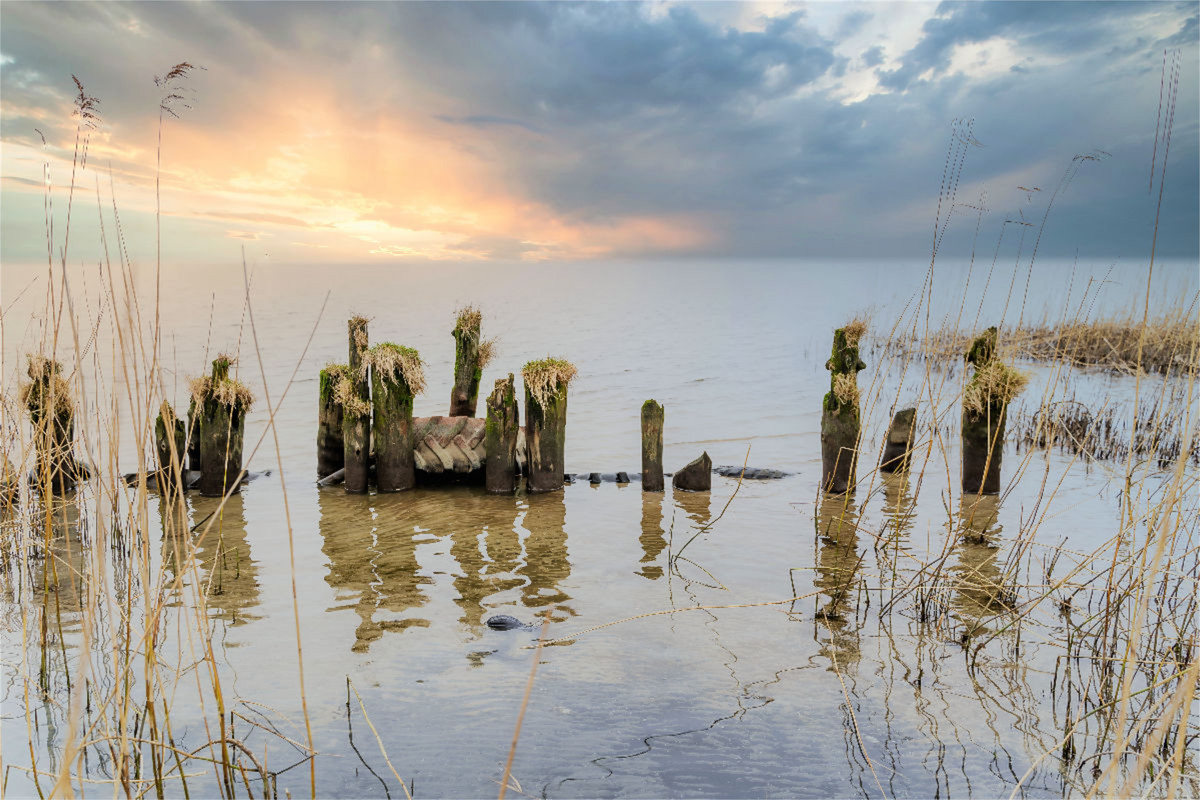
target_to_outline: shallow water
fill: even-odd
[[[1002,628],[993,597],[1015,533],[1038,522],[1034,547],[1087,552],[1115,534],[1121,485],[1116,469],[1053,452],[1005,452],[1005,494],[976,505],[959,497],[955,437],[918,455],[921,485],[873,475],[851,500],[818,497],[820,408],[831,328],[870,306],[879,322],[897,317],[921,287],[924,265],[773,263],[455,267],[438,272],[352,268],[317,271],[253,267],[253,319],[280,440],[276,456],[239,268],[165,277],[162,320],[179,402],[186,398],[183,376],[198,373],[217,350],[239,350],[241,375],[260,398],[247,423],[247,445],[265,438],[249,467],[274,471],[230,500],[208,538],[196,542],[197,569],[182,568],[174,613],[186,620],[194,584],[203,584],[229,707],[268,718],[290,738],[304,741],[293,617],[293,573],[300,618],[306,692],[321,796],[402,796],[379,746],[418,796],[482,796],[497,791],[530,666],[537,629],[490,630],[485,618],[503,612],[532,624],[551,614],[543,649],[512,772],[532,796],[706,796],[1007,795],[1062,732],[1049,692],[1059,631],[1049,613],[1022,636],[1000,633],[971,670],[957,634],[987,635]],[[417,415],[444,413],[450,393],[453,310],[466,301],[483,307],[485,336],[500,336],[500,353],[482,385],[546,353],[569,358],[581,372],[571,387],[566,466],[572,472],[639,470],[638,410],[648,396],[666,405],[665,462],[670,471],[707,449],[716,464],[749,464],[791,472],[784,480],[745,482],[714,476],[712,495],[642,494],[639,485],[577,484],[551,495],[490,496],[469,486],[360,497],[314,486],[317,369],[345,355],[345,318],[353,312],[371,317],[371,338],[416,346],[427,362],[428,390],[416,403]],[[950,598],[952,625],[935,633],[918,623],[907,600],[881,620],[882,574],[905,571],[941,552],[952,527],[976,533],[951,543],[946,568],[961,579]],[[918,400],[924,366],[864,370],[865,453],[878,453],[890,411]],[[1133,392],[1131,380],[1080,373],[1064,389],[1059,371],[1038,365],[1024,401],[1036,407],[1047,391],[1122,400]],[[1057,314],[1088,280],[1050,262],[1034,278],[1046,308],[1007,304],[1006,319]],[[5,317],[5,384],[35,337],[43,287],[36,284]],[[101,321],[89,368],[93,401],[125,393]],[[1059,797],[1078,788],[1081,778],[1050,757],[1022,781],[1022,794]],[[20,667],[6,654],[3,735],[11,743],[26,739]],[[932,316],[975,312],[980,299],[950,270],[933,295]],[[189,700],[195,682],[180,681],[172,713],[177,736],[195,748],[207,740]],[[1122,309],[1145,273],[1104,267],[1095,273],[1113,282],[1098,305]],[[238,722],[247,745],[267,750],[272,770],[302,760],[294,747]],[[36,709],[39,761],[51,759],[64,710],[46,704]],[[922,426],[954,428],[959,375],[931,408],[922,405]],[[1195,264],[1162,267],[1155,289],[1195,291]],[[18,648],[20,601],[11,587],[5,601],[5,654]],[[72,274],[80,307],[104,309],[94,276]],[[279,791],[308,792],[306,763],[278,775]],[[63,539],[80,559],[96,521],[86,519]],[[153,536],[151,560],[171,565],[180,541]],[[199,523],[218,502],[189,495],[188,520]],[[1007,297],[985,296],[981,323],[998,322]],[[185,654],[195,644],[168,630],[163,644]],[[16,797],[32,787],[16,768],[6,789]],[[132,469],[136,443],[121,439],[122,469]],[[5,268],[5,293],[32,280]],[[674,567],[667,558],[710,522]],[[78,632],[67,626],[63,641],[78,647]],[[214,788],[201,773],[192,791]],[[8,764],[29,764],[14,748]],[[141,276],[143,303],[154,288]]]

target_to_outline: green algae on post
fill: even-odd
[[[964,358],[976,368],[964,391],[962,418],[962,489],[965,494],[997,494],[1000,490],[1003,449],[1008,403],[1022,391],[1029,378],[996,358],[997,328],[992,326],[975,339]]]
[[[528,489],[533,492],[546,492],[561,489],[564,483],[565,441],[568,384],[577,373],[576,367],[565,360],[548,358],[529,362],[522,369],[526,399],[526,426]]]
[[[822,490],[837,494],[853,491],[856,480],[856,466],[861,427],[857,373],[866,366],[859,356],[858,344],[866,329],[865,323],[856,320],[845,326],[835,330],[831,356],[825,367],[831,371],[831,389],[824,397],[821,427],[822,466]]]
[[[506,378],[496,380],[493,391],[486,401],[487,414],[485,433],[485,486],[489,493],[510,493],[515,491],[517,483],[517,463],[516,452],[519,429],[519,413],[515,392],[515,378],[510,372]]]
[[[34,431],[34,440],[37,457],[37,484],[52,493],[60,493],[73,489],[81,477],[81,470],[74,456],[74,409],[68,384],[62,377],[62,368],[58,361],[38,355],[29,355],[27,370],[29,381],[20,387],[20,400],[29,413]]]
[[[254,399],[249,389],[228,374],[234,361],[223,353],[213,360],[211,376],[194,379],[191,383],[192,398],[200,415],[199,435],[201,460],[200,493],[205,496],[219,496],[239,490],[243,472],[242,468],[245,417]]]
[[[368,351],[363,359],[364,371],[369,367],[371,376],[374,416],[373,429],[375,446],[377,487],[380,492],[393,492],[411,489],[415,484],[415,473],[412,433],[413,428],[412,415],[414,395],[423,391],[425,385],[422,362],[417,350],[385,341]]]
[[[472,306],[466,306],[457,312],[455,326],[452,333],[456,343],[455,370],[449,412],[450,416],[475,417],[482,371],[492,359],[494,352],[494,341],[481,339],[481,312]]]
[[[652,399],[644,401],[641,411],[641,434],[642,486],[644,492],[664,492],[665,484],[663,470],[663,432],[665,408]]]

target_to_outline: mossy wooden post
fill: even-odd
[[[858,342],[863,332],[862,323],[854,323],[835,330],[831,356],[825,367],[831,371],[831,388],[824,398],[821,429],[822,465],[822,490],[837,494],[853,491],[856,480],[856,465],[861,423],[856,375],[866,366],[859,356]]]
[[[348,372],[346,378],[348,388],[340,392],[343,410],[343,447],[345,474],[344,488],[347,493],[365,493],[368,487],[371,428],[371,416],[369,375],[364,363],[369,343],[367,318],[356,316],[348,319]]]
[[[565,440],[568,383],[575,374],[575,367],[564,360],[548,359],[526,363],[522,371],[525,386],[527,466],[528,474],[527,489],[532,492],[547,492],[559,490],[564,486]]]
[[[200,428],[201,416],[198,410],[196,401],[193,396],[190,401],[187,416],[187,435],[186,448],[188,469],[194,471],[201,471],[202,461],[200,447]]]
[[[641,411],[641,439],[642,487],[644,492],[664,492],[665,484],[663,470],[663,430],[665,408],[652,399],[648,399],[643,405]]]
[[[186,449],[186,424],[175,416],[173,409],[168,403],[164,402],[156,419],[155,432],[156,453],[160,472],[166,479],[172,481],[181,480]]]
[[[318,424],[317,439],[317,476],[321,479],[343,468],[345,464],[343,434],[343,410],[337,396],[337,385],[348,369],[346,365],[330,364],[320,371],[319,382]]]
[[[460,416],[475,417],[478,395],[483,365],[481,355],[481,315],[479,311],[469,306],[459,311],[452,334],[456,343],[455,370],[449,412],[449,416]]]
[[[485,433],[485,483],[487,491],[493,493],[510,493],[515,491],[517,483],[517,463],[516,450],[519,427],[519,412],[516,401],[514,376],[510,373],[506,378],[497,380],[493,391],[486,401],[487,415]]]
[[[1012,369],[996,358],[997,328],[991,327],[976,339],[966,354],[966,360],[976,368],[964,392],[962,423],[962,487],[965,494],[998,494],[1001,487],[1001,469],[1008,403],[1025,386],[1026,376]]]
[[[34,440],[37,457],[37,484],[44,487],[48,485],[51,492],[60,493],[74,488],[80,477],[80,470],[74,456],[73,445],[74,431],[73,406],[69,393],[69,386],[61,376],[61,366],[57,361],[39,356],[30,356],[27,373],[31,381],[22,388],[22,399],[30,415],[34,431]]]
[[[202,496],[218,496],[239,491],[242,475],[245,415],[253,399],[242,385],[229,377],[231,358],[221,354],[212,363],[212,372],[201,398],[197,398],[200,409],[200,433],[201,469],[199,489]]]
[[[367,354],[372,380],[372,392],[374,413],[373,428],[375,451],[377,489],[381,492],[394,492],[412,489],[415,484],[415,471],[413,451],[412,415],[414,395],[422,390],[424,381],[417,350],[389,343],[380,343]]]

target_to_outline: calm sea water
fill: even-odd
[[[240,267],[165,272],[161,311],[168,392],[186,406],[186,381],[220,351],[237,353],[241,377],[260,398],[246,425],[251,469],[273,469],[228,504],[218,527],[221,543],[199,542],[199,569],[181,574],[183,587],[204,583],[229,705],[303,742],[288,539],[292,527],[308,709],[316,741],[318,791],[324,796],[401,796],[380,747],[418,796],[481,796],[496,793],[532,659],[533,630],[493,631],[482,622],[504,612],[531,624],[550,611],[549,637],[566,640],[544,649],[513,767],[523,792],[535,796],[806,796],[1006,794],[1060,734],[1046,712],[1052,629],[1026,640],[1017,662],[1000,645],[980,670],[968,671],[960,650],[930,638],[902,614],[882,626],[870,609],[880,567],[875,538],[891,527],[898,561],[938,552],[963,512],[952,449],[925,462],[921,488],[873,478],[849,503],[818,498],[820,409],[831,330],[859,313],[877,326],[914,327],[927,264],[730,262],[686,263],[293,268],[263,262],[250,267],[253,332]],[[483,335],[499,337],[498,359],[484,372],[483,389],[532,358],[552,355],[572,360],[580,371],[570,390],[566,467],[573,472],[639,470],[638,412],[650,396],[666,405],[665,466],[677,469],[705,449],[716,463],[771,467],[792,473],[780,481],[744,483],[715,476],[712,495],[643,495],[639,486],[577,484],[550,496],[493,497],[468,487],[360,497],[314,486],[317,371],[326,361],[346,359],[346,316],[367,315],[372,339],[416,346],[427,363],[428,389],[416,402],[416,415],[446,413],[452,376],[454,310],[469,302],[484,310]],[[1009,448],[1006,493],[971,518],[985,541],[955,546],[951,569],[998,577],[1011,535],[1037,518],[1039,542],[1086,550],[1114,534],[1120,484],[1107,469],[1041,451],[1025,461]],[[1095,311],[1124,310],[1146,287],[1145,266],[1043,262],[1033,272],[939,267],[925,307],[935,328],[946,314],[983,325],[1065,315],[1087,297]],[[126,418],[124,373],[112,357],[112,306],[95,271],[80,267],[69,271],[93,415],[115,403]],[[44,276],[6,265],[3,277],[5,391],[42,335]],[[924,368],[880,370],[867,355],[865,450],[877,453],[891,410],[918,402]],[[1104,375],[1063,375],[1039,365],[1023,402],[1040,403],[1049,387],[1084,398],[1128,398],[1133,382]],[[1151,295],[1155,306],[1197,292],[1194,262],[1158,265]],[[18,664],[6,655],[3,735],[12,744],[27,737]],[[176,736],[195,747],[207,740],[192,709],[187,679],[178,688]],[[272,770],[300,760],[295,749],[239,722],[248,745],[268,749]],[[1072,781],[1046,762],[1022,784],[1028,794],[1060,796]],[[51,759],[63,709],[38,710],[38,752]],[[953,425],[957,376],[934,409],[922,406],[922,420]],[[5,653],[18,647],[20,603],[10,590],[5,603]],[[987,626],[987,614],[968,592],[954,599],[957,619]],[[303,764],[278,776],[279,791],[307,792],[308,770]],[[152,319],[153,275],[137,275],[142,320]],[[121,469],[133,469],[137,444],[128,435],[117,444]],[[667,556],[714,519],[672,571]],[[194,523],[215,509],[215,500],[187,498]],[[269,432],[265,385],[276,407],[277,452]],[[24,796],[32,786],[14,769],[8,791]],[[1042,477],[1065,475],[1047,505]],[[167,539],[153,557],[170,564],[176,543]],[[99,454],[110,434],[92,432],[88,449]],[[367,724],[350,683],[361,696],[379,739]],[[29,762],[11,747],[8,764]],[[183,651],[195,644],[164,634]]]

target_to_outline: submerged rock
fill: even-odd
[[[715,474],[736,479],[743,476],[745,479],[764,480],[780,479],[790,475],[791,473],[773,469],[763,468],[746,467],[743,474],[743,467],[737,466],[719,466],[714,469]]]
[[[675,474],[672,482],[673,488],[688,491],[711,491],[712,462],[706,451],[696,459]]]
[[[497,630],[509,630],[526,627],[519,619],[510,615],[501,615],[490,616],[486,621],[487,627]]]

